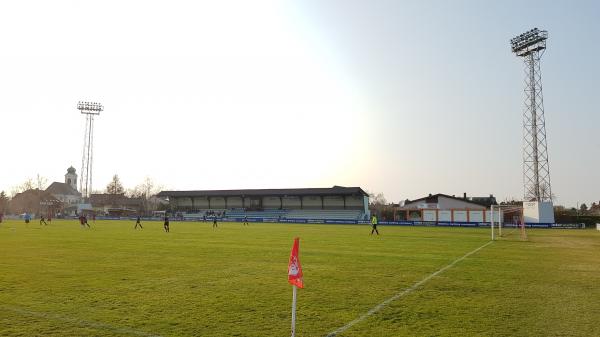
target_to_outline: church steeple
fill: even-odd
[[[65,183],[72,187],[74,190],[78,191],[77,186],[77,176],[75,168],[72,167],[72,166],[67,169],[67,173],[65,175]]]

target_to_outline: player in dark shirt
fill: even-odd
[[[166,216],[165,215],[164,222],[164,228],[165,232],[169,232],[169,218]]]
[[[242,224],[246,225],[249,225],[247,216],[244,216],[244,223]]]
[[[81,215],[79,218],[81,226],[84,228],[87,226],[88,228],[92,228],[91,227],[88,222],[87,219],[88,218],[84,215]]]
[[[137,228],[139,225],[140,229],[143,229],[141,222],[141,220],[140,216],[138,216],[135,224],[134,229],[138,229]]]
[[[218,227],[217,220],[217,219],[216,215],[213,215],[213,228],[214,228]]]
[[[47,225],[47,224],[43,215],[40,217],[40,225],[43,225],[41,224]]]

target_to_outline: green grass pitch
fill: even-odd
[[[143,222],[144,230],[133,230],[134,221],[97,221],[90,230],[81,229],[77,221],[55,220],[48,226],[39,226],[35,220],[27,226],[22,221],[6,220],[0,224],[0,336],[287,336],[290,332],[292,288],[287,282],[287,263],[294,236],[300,237],[300,258],[304,274],[305,288],[298,291],[297,336],[324,336],[347,324],[371,309],[489,241],[489,229],[476,229],[379,226],[382,236],[370,236],[369,225],[309,225],[220,223],[214,231],[211,223],[171,222],[171,233],[163,233],[161,222]],[[378,312],[355,324],[338,336],[600,336],[600,232],[593,230],[528,230],[528,241],[521,241],[517,231],[505,230],[506,235],[430,279],[405,296],[389,303]]]

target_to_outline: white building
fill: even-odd
[[[462,198],[443,194],[430,195],[413,201],[408,200],[397,210],[397,216],[399,220],[434,222],[471,222],[476,223],[489,222],[491,218],[490,210],[490,206],[498,204],[492,194],[488,197],[473,197],[467,198],[465,193]]]
[[[65,213],[69,215],[74,215],[77,209],[77,205],[81,203],[82,201],[81,193],[77,191],[77,176],[76,171],[72,166],[69,167],[65,176],[65,183],[58,182],[54,182],[45,190],[63,203],[63,208]]]

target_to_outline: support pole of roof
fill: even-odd
[[[493,242],[495,238],[494,237],[494,205],[491,205],[491,214],[490,219],[491,235],[491,239]]]

